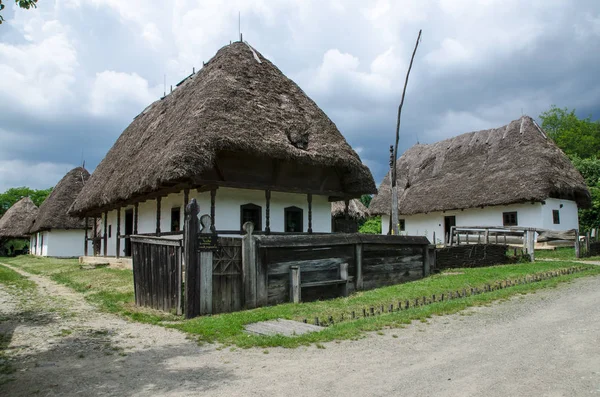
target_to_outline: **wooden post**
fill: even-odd
[[[85,220],[85,227],[84,246],[84,256],[88,256],[88,231],[89,219],[86,215]],[[34,250],[34,254],[36,254],[35,248]],[[37,247],[37,240],[36,242],[36,249]]]
[[[212,314],[213,276],[213,251],[201,251],[199,257],[200,255],[200,315]],[[200,234],[211,234],[213,226],[212,221],[209,215],[203,215],[200,219],[201,227]]]
[[[348,280],[348,263],[341,263],[339,267],[339,279],[342,280]],[[347,297],[348,295],[348,284],[347,282],[342,284],[342,296]]]
[[[490,244],[489,239],[489,229],[485,229],[484,235],[485,239],[485,244]]]
[[[118,259],[120,256],[120,233],[121,213],[121,207],[118,207],[117,212],[117,219],[116,238],[116,258]]]
[[[433,233],[433,242],[432,242],[435,246],[436,244],[436,234],[434,230]]]
[[[535,261],[535,231],[533,230],[529,230],[528,233],[528,252],[530,259],[531,263]]]
[[[184,228],[184,243],[185,273],[186,278],[185,283],[185,314],[186,318],[193,318],[200,314],[199,284],[200,274],[198,264],[198,244],[197,240],[198,228],[198,213],[199,209],[196,200],[192,199],[190,203],[186,206],[186,214]]]
[[[355,282],[355,289],[360,291],[363,287],[363,274],[362,269],[363,249],[363,245],[359,243],[355,245],[355,267],[356,271]]]
[[[529,233],[526,229],[524,232],[523,230],[523,251],[526,252],[527,252],[528,249]]]
[[[349,219],[349,201],[350,200],[346,199],[344,201],[345,204],[344,213],[345,220],[348,221]]]
[[[310,234],[312,234],[313,230],[312,229],[312,195],[310,192],[308,195],[307,193],[308,209],[308,227],[307,232]]]
[[[189,188],[185,188],[184,191],[184,195],[183,199],[184,203],[183,202],[184,214],[184,224],[185,222],[185,217],[187,209],[187,206],[189,202]]]
[[[216,219],[215,215],[216,195],[216,188],[213,187],[210,192],[211,198],[211,207],[210,211],[211,223],[211,232],[216,233]]]
[[[95,215],[93,218],[93,245],[92,243],[93,256],[96,256],[100,253],[96,251],[97,242],[97,232],[98,234],[97,225],[97,218]]]
[[[246,233],[242,239],[242,260],[243,282],[245,308],[249,309],[257,307],[257,280],[256,257],[256,248],[255,239],[253,235],[254,226],[252,222],[247,222],[243,225],[243,229]]]
[[[432,246],[424,246],[423,249],[423,277],[428,277],[426,276],[430,275],[431,269],[431,254],[430,247]]]
[[[585,243],[586,245],[586,249],[585,256],[588,257],[590,256],[590,233],[588,230],[586,233],[586,239]]]
[[[265,190],[266,207],[265,210],[265,233],[269,234],[271,230],[270,229],[270,207],[271,191],[269,190]],[[254,227],[252,225],[252,231]]]
[[[107,230],[107,216],[108,212],[106,211],[105,210],[104,217],[104,227],[103,246],[103,253],[104,257],[107,257],[107,241],[108,237]]]
[[[139,207],[139,203],[136,202],[134,205],[134,217],[133,234],[138,234],[138,217]]]
[[[576,237],[574,245],[575,249],[575,254],[576,258],[580,258],[581,256],[580,250],[579,235],[579,230],[576,230],[575,237]]]
[[[300,267],[296,265],[294,266],[290,266],[290,302],[296,303],[300,303],[301,299],[300,277]]]
[[[161,213],[160,215],[161,209],[161,198],[159,195],[156,200],[156,233],[155,231],[156,236],[160,236],[161,234]]]

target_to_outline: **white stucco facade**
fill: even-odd
[[[517,212],[517,226],[555,230],[559,231],[579,228],[577,206],[574,201],[548,198],[544,203],[527,203],[502,206],[495,206],[452,211],[436,212],[425,214],[418,214],[406,216],[400,215],[399,219],[405,219],[405,229],[402,234],[425,236],[433,243],[433,235],[435,231],[435,243],[439,244],[444,241],[445,229],[444,225],[445,217],[454,216],[456,221],[456,226],[503,226],[503,212]],[[382,215],[382,234],[387,234],[390,220],[389,215]],[[554,223],[553,213],[554,209],[559,215],[559,223]]]
[[[240,230],[240,207],[245,204],[254,204],[261,207],[262,229],[266,227],[266,201],[265,192],[261,190],[240,189],[220,187],[216,192],[215,203],[215,226],[217,230]],[[270,231],[275,232],[285,232],[284,218],[285,208],[294,206],[302,209],[303,221],[303,233],[308,230],[308,202],[306,194],[272,192],[270,202]],[[312,232],[331,233],[331,204],[328,200],[328,196],[313,195],[312,202]],[[179,224],[182,231],[184,222],[184,195],[182,191],[178,193],[173,193],[161,199],[160,224],[161,232],[171,232],[171,216],[173,208],[180,208]],[[155,233],[157,224],[156,200],[152,199],[138,204],[138,234]],[[117,216],[117,210],[108,211],[107,222],[107,256],[116,256]],[[190,189],[189,199],[195,198],[200,206],[200,214],[210,214],[210,192],[199,192]],[[121,207],[120,230],[121,235],[125,235],[125,211],[135,206]],[[120,256],[125,256],[125,245],[122,239]],[[83,236],[79,244],[83,246]],[[104,246],[99,252],[104,253]],[[101,230],[102,234],[104,230],[104,224]]]
[[[53,229],[33,234],[30,238],[30,254],[38,256],[61,257],[67,258],[72,257],[78,257],[84,255],[84,237],[85,231],[81,229],[62,230],[60,229]],[[91,253],[92,246],[90,242],[88,246]]]

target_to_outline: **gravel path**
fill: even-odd
[[[240,350],[209,345],[199,346],[180,333],[159,327],[132,323],[100,312],[83,301],[80,295],[43,278],[30,276],[41,288],[38,307],[45,307],[45,312],[25,312],[15,298],[0,288],[0,315],[8,319],[0,324],[0,331],[12,333],[9,354],[16,359],[14,380],[0,386],[0,395],[97,396],[109,395],[124,396],[319,396],[323,395],[384,396],[406,395],[427,396],[483,395],[490,396],[567,396],[600,395],[600,277],[591,277],[487,307],[475,308],[456,315],[435,318],[427,324],[415,323],[403,329],[387,330],[382,335],[372,334],[361,340],[324,344],[325,350],[314,346],[295,349],[272,348]],[[62,328],[72,330],[72,334],[60,336]]]

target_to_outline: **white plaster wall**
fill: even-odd
[[[456,226],[503,226],[502,212],[517,212],[518,226],[527,227],[543,228],[557,230],[566,230],[578,227],[577,207],[575,202],[567,200],[547,199],[546,204],[538,203],[529,203],[468,209],[456,211],[437,212],[426,214],[418,214],[407,216],[400,215],[400,219],[405,219],[406,229],[402,234],[425,236],[433,242],[433,231],[436,235],[436,242],[442,242],[444,237],[444,216],[456,216]],[[561,225],[553,225],[552,209],[560,209]],[[382,234],[387,234],[390,219],[389,215],[382,215]],[[562,203],[564,208],[559,208]]]
[[[39,255],[44,256],[48,256],[49,233],[46,231],[39,233],[41,239],[44,241],[40,240],[40,246]]]
[[[215,204],[215,225],[218,230],[240,230],[240,205],[251,203],[262,207],[262,229],[266,227],[266,200],[264,191],[228,188],[219,188],[216,193]],[[270,206],[270,226],[272,232],[284,232],[284,207],[295,206],[303,209],[304,222],[303,227],[305,232],[308,227],[308,207],[307,196],[303,194],[272,192]],[[331,206],[327,196],[314,196],[312,206],[313,232],[331,232]],[[138,233],[154,233],[156,229],[156,200],[150,200],[139,204],[138,225]],[[170,231],[171,213],[171,208],[181,205],[181,226],[184,222],[183,191],[161,199],[161,232]],[[210,192],[198,192],[192,189],[189,194],[190,199],[195,198],[200,206],[200,214],[210,214]],[[113,235],[108,244],[108,255],[114,255],[114,239],[116,232],[116,211],[109,212],[108,223],[113,225]],[[122,209],[122,229],[124,232],[124,213]]]
[[[84,255],[84,238],[85,230],[62,230],[54,229],[47,232],[44,241],[46,248],[44,256],[57,257],[76,257]],[[88,248],[91,253],[91,244],[89,244]]]
[[[578,210],[576,202],[569,200],[564,200],[548,198],[542,208],[542,220],[543,228],[554,230],[560,230],[579,229],[578,220]],[[560,224],[553,224],[553,210],[558,210],[559,212]]]

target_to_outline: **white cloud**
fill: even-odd
[[[25,44],[10,44],[0,43],[0,101],[10,103],[26,112],[40,114],[46,114],[65,111],[63,106],[74,98],[73,89],[76,79],[74,74],[78,64],[77,53],[68,36],[67,29],[59,21],[53,20],[45,22],[36,18],[21,25],[25,38],[30,41]]]
[[[124,108],[137,108],[140,112],[145,107],[159,98],[160,92],[158,88],[151,89],[146,80],[135,73],[130,74],[126,73],[111,71],[104,71],[97,74],[91,88],[90,97],[89,109],[92,114],[99,116],[116,115],[124,111]]]

